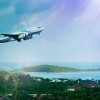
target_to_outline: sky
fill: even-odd
[[[47,64],[73,62],[100,62],[100,0],[0,0],[0,33],[11,33],[19,31],[25,28],[27,28],[35,26],[40,26],[45,28],[45,29],[41,34],[40,36],[36,35],[33,36],[33,39],[25,41],[23,41],[20,43],[16,42],[18,41],[8,43],[0,44],[0,62],[10,62],[25,63],[42,64],[40,63]]]

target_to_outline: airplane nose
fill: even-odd
[[[40,31],[43,31],[45,29],[42,27],[38,27],[36,28]]]
[[[44,29],[45,28],[41,28],[42,32]]]
[[[42,32],[44,29],[45,28],[42,28]]]

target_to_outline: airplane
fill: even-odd
[[[8,34],[0,34],[2,36],[4,36],[0,38],[0,43],[4,43],[8,42],[15,41],[21,42],[22,38],[23,40],[27,40],[32,39],[33,35],[37,34],[40,35],[40,33],[45,29],[39,26],[35,27],[33,27],[31,28],[25,29],[19,32]]]

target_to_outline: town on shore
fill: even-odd
[[[11,71],[13,72],[0,71],[0,100],[99,100],[100,98],[100,80],[93,80],[95,79],[90,80],[74,79],[62,79],[64,78],[54,79],[44,78],[31,76],[27,74],[27,75],[22,73],[18,73]]]

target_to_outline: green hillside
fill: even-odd
[[[36,66],[26,67],[22,68],[22,71],[29,72],[73,72],[82,71],[79,69],[71,68],[67,67],[63,67],[50,65],[40,65]]]

